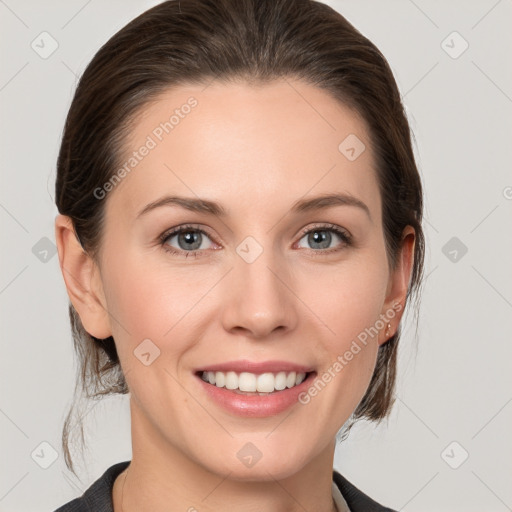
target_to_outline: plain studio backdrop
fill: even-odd
[[[510,67],[512,7],[511,0],[436,1],[432,0],[342,0],[328,2],[379,47],[387,58],[398,82],[415,138],[415,152],[425,187],[426,275],[417,337],[412,315],[406,316],[399,358],[398,396],[391,417],[379,426],[364,422],[354,427],[348,439],[337,445],[334,467],[376,500],[403,512],[512,511],[512,438],[509,434],[512,421],[511,323],[512,311],[512,75]],[[53,199],[56,161],[64,121],[79,76],[101,45],[130,20],[158,2],[141,0],[74,0],[70,1],[2,0],[0,4],[1,63],[0,76],[2,186],[0,192],[1,256],[0,272],[1,362],[0,426],[1,430],[0,511],[21,512],[51,510],[79,495],[112,464],[131,458],[128,397],[115,397],[90,404],[84,420],[88,448],[83,462],[77,457],[80,482],[65,467],[60,442],[62,423],[73,393],[75,370],[67,308],[68,300],[55,252],[53,223],[57,212]]]

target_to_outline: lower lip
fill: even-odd
[[[310,386],[316,375],[316,372],[311,372],[304,381],[300,384],[291,388],[287,388],[281,391],[276,391],[266,396],[254,395],[247,395],[239,394],[225,388],[220,388],[203,380],[200,375],[195,375],[207,395],[219,405],[229,412],[238,415],[248,417],[267,417],[276,415],[286,410],[298,402],[298,396]]]

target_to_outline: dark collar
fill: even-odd
[[[131,461],[124,461],[111,466],[84,492],[82,496],[71,501],[56,510],[55,512],[113,512],[113,508],[112,493],[114,482],[118,475],[129,465]]]
[[[349,507],[351,512],[396,512],[391,509],[383,506],[373,500],[357,488],[337,471],[333,469],[333,480],[340,490],[341,493],[345,499]]]

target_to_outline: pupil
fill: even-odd
[[[194,250],[199,248],[201,244],[199,240],[199,244],[197,242],[200,237],[200,233],[191,231],[189,231],[181,234],[179,238],[179,244],[182,249],[190,249]],[[186,243],[183,246],[181,242],[182,236]],[[196,244],[193,247],[194,242]]]
[[[328,248],[330,244],[331,239],[331,235],[328,231],[322,230],[324,231],[315,231],[310,234],[310,241],[314,244],[319,244],[321,247],[318,248]]]

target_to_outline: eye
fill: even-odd
[[[203,251],[210,248],[208,245],[209,235],[205,231],[194,226],[185,225],[164,233],[160,238],[161,244],[165,250],[173,254],[185,255],[187,257],[192,254],[196,257]]]
[[[332,252],[343,249],[343,248],[351,245],[352,243],[351,235],[346,231],[339,227],[331,224],[327,225],[318,225],[303,232],[303,236],[299,241],[299,247],[302,240],[306,240],[306,244],[310,244],[310,248],[323,250],[323,252]],[[331,247],[332,242],[336,242],[336,238],[342,242],[338,247]]]
[[[159,237],[160,243],[166,252],[177,255],[187,257],[190,255],[197,257],[202,256],[207,249],[216,249],[209,244],[215,245],[212,241],[209,234],[204,230],[192,225],[184,225],[165,232]],[[333,224],[321,224],[303,231],[302,236],[298,243],[299,248],[302,240],[306,240],[313,252],[322,254],[335,252],[352,245],[352,237],[347,231]],[[340,242],[337,246],[332,247],[331,243],[336,242],[337,238]]]

